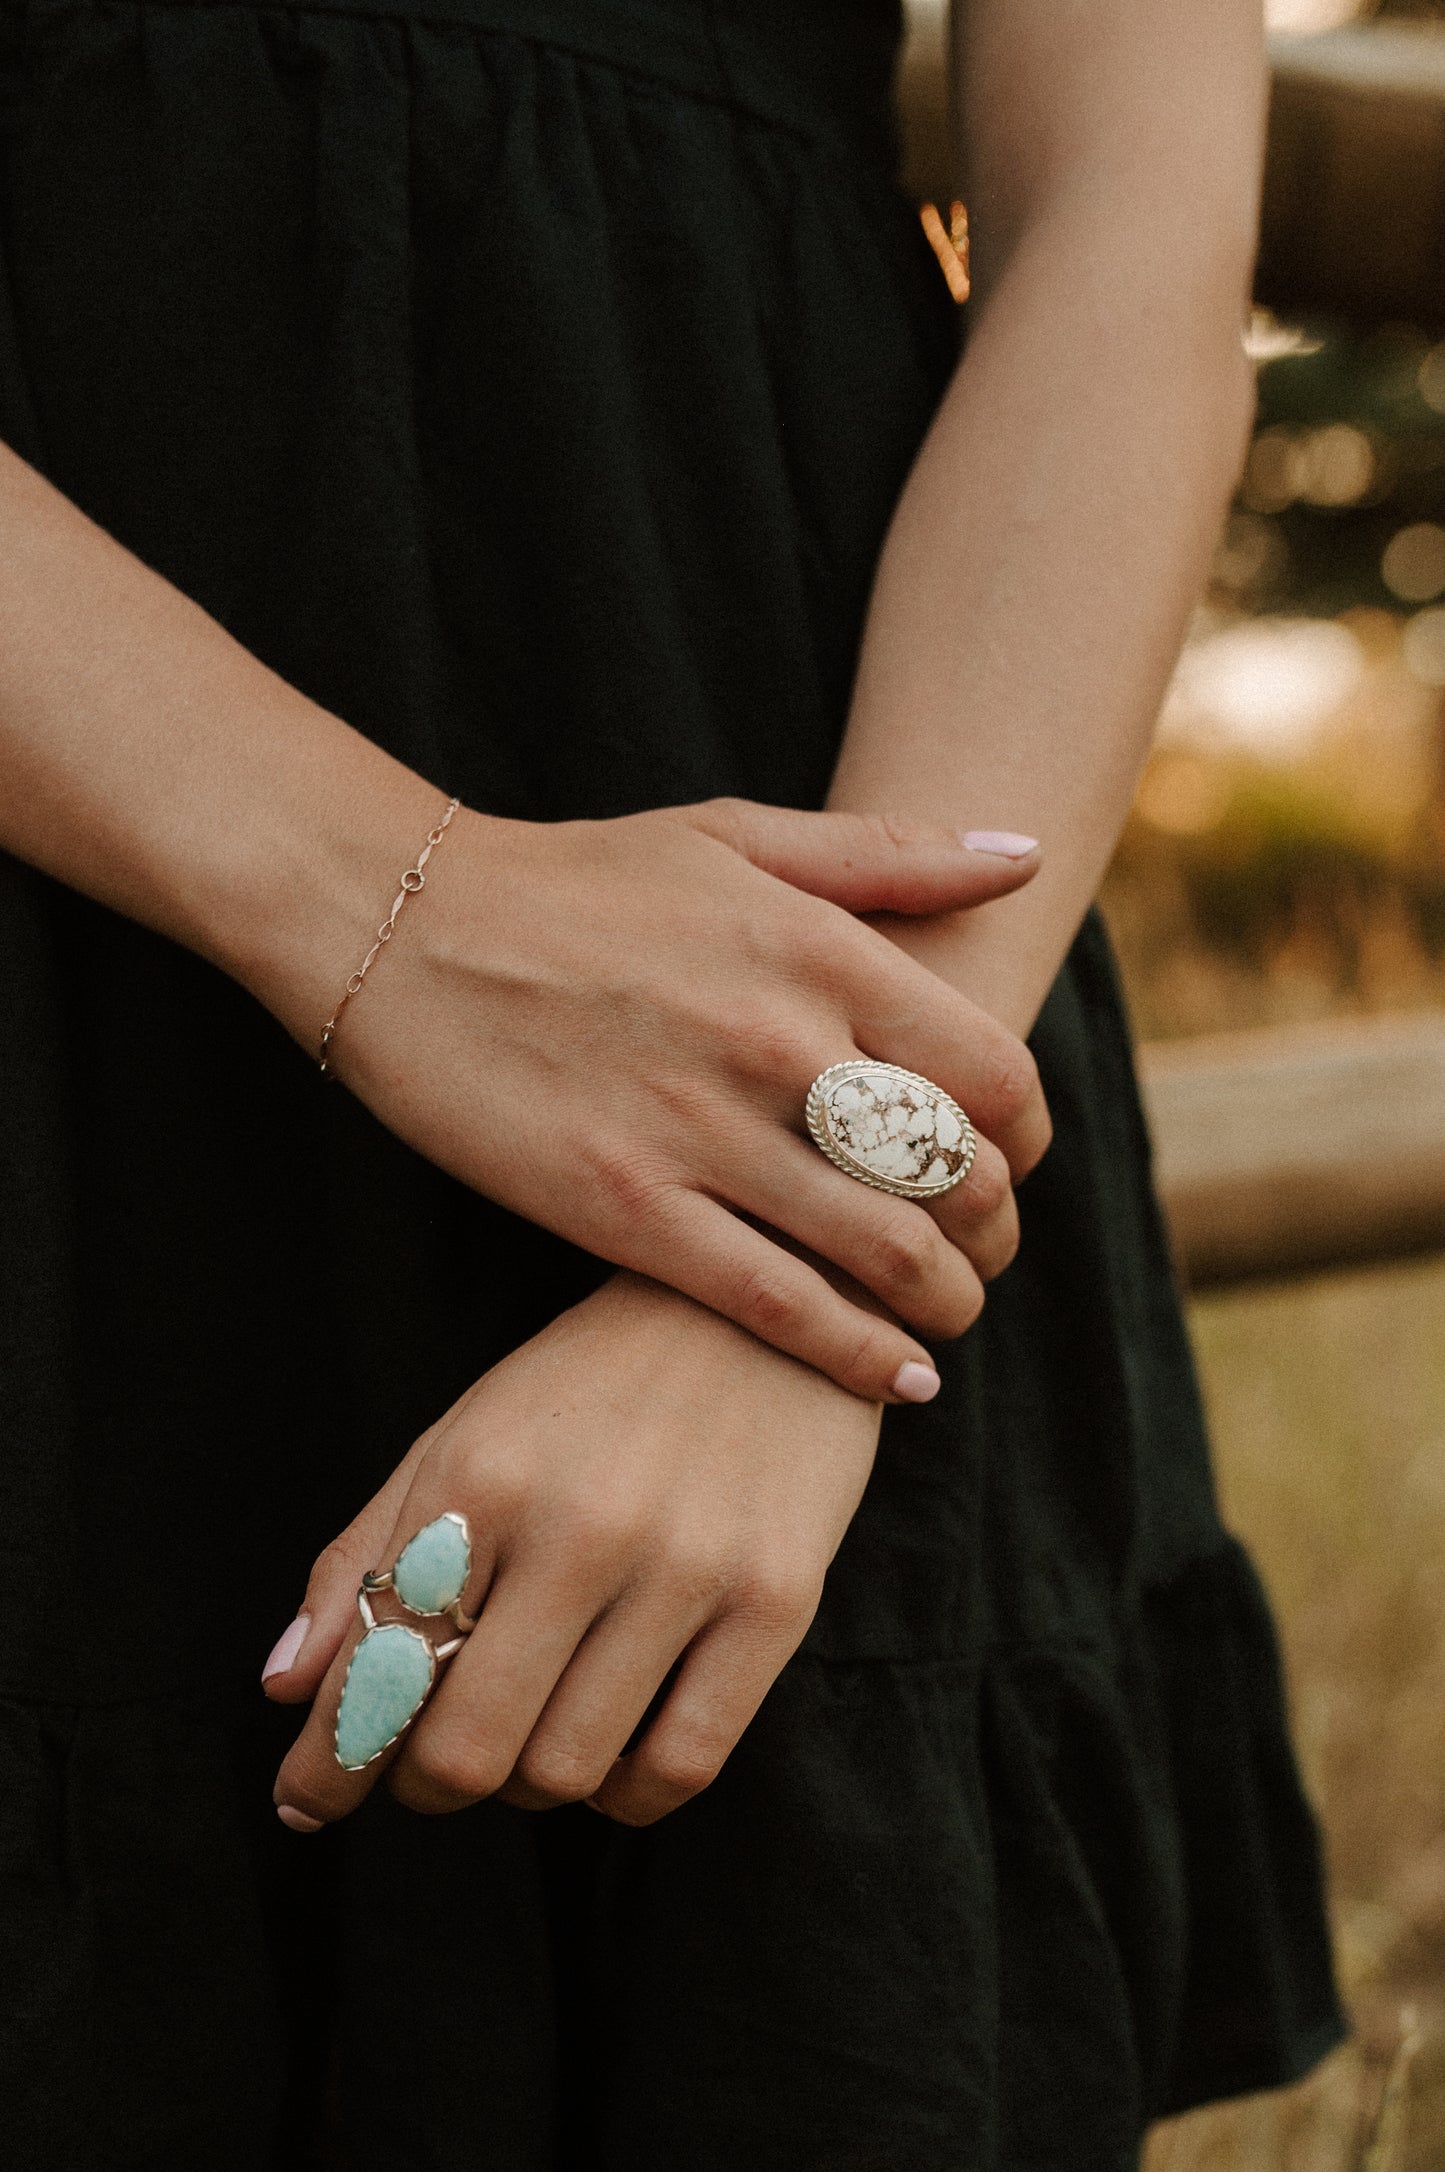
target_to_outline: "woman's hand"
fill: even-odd
[[[466,1183],[612,1262],[673,1284],[870,1398],[929,1391],[926,1352],[894,1322],[860,1309],[745,1216],[842,1269],[922,1334],[961,1333],[1014,1243],[1009,1183],[1043,1151],[1048,1119],[1022,1044],[855,917],[860,912],[945,916],[1028,883],[1037,855],[970,849],[951,829],[721,803],[621,820],[539,825],[461,813],[360,997],[342,1015],[329,1059],[386,1124]],[[444,794],[284,683],[0,446],[0,846],[207,957],[253,992],[311,1054],[407,863],[440,815]],[[835,1170],[801,1138],[803,1100],[816,1073],[859,1052],[925,1072],[962,1102],[985,1140],[972,1176],[933,1211],[868,1190]]]
[[[969,1327],[982,1305],[982,1283],[1013,1256],[1017,1227],[1010,1182],[1033,1165],[1049,1137],[1033,1061],[1020,1041],[854,916],[869,911],[936,916],[1016,890],[1039,865],[1026,840],[996,839],[977,850],[946,829],[720,802],[615,820],[537,825],[459,813],[427,871],[427,893],[338,1027],[328,1060],[390,1129],[468,1185],[606,1260],[672,1285],[869,1400],[926,1396],[937,1386],[926,1352],[895,1322],[857,1304],[757,1224],[839,1269],[924,1336],[948,1339]],[[930,1209],[848,1180],[801,1135],[805,1094],[818,1072],[861,1053],[923,1073],[961,1102],[981,1136],[972,1175]]]
[[[645,1824],[685,1801],[713,1779],[814,1616],[825,1571],[860,1500],[876,1450],[880,1412],[672,1291],[621,1274],[491,1371],[412,1449],[391,1480],[315,1564],[304,1605],[311,1622],[297,1659],[265,1684],[274,1699],[316,1701],[274,1789],[288,1824],[333,1821],[356,1807],[384,1770],[394,1795],[417,1811],[447,1812],[492,1794],[531,1809],[584,1798],[625,1823]],[[355,1593],[364,1570],[393,1562],[410,1535],[449,1509],[466,1515],[472,1535],[472,1576],[463,1604],[481,1616],[400,1747],[358,1773],[343,1771],[333,1752],[334,1723],[347,1664],[360,1632]],[[679,1674],[636,1748],[622,1752],[680,1656]]]

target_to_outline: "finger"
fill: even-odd
[[[1016,1182],[1036,1164],[1049,1143],[1052,1128],[1034,1060],[1024,1043],[987,1013],[872,930],[858,926],[849,933],[855,967],[845,992],[855,1041],[868,1056],[920,1073],[947,1092],[963,1107],[976,1129],[999,1147]]]
[[[295,1830],[310,1831],[350,1814],[368,1795],[396,1751],[390,1749],[359,1771],[346,1771],[337,1760],[335,1745],[336,1720],[347,1670],[365,1628],[354,1602],[355,1586],[349,1621],[336,1652],[324,1674],[301,1731],[281,1765],[273,1789],[273,1801],[283,1822]]]
[[[706,1196],[677,1188],[660,1245],[661,1224],[654,1220],[647,1257],[618,1262],[662,1281],[749,1330],[761,1340],[807,1364],[867,1401],[896,1403],[930,1401],[941,1383],[927,1350],[900,1328],[840,1294],[813,1268]]]
[[[280,1767],[272,1796],[285,1823],[294,1824],[298,1815],[310,1825],[335,1821],[356,1808],[394,1759],[400,1745],[392,1746],[359,1770],[346,1770],[337,1760],[335,1739],[336,1719],[351,1658],[364,1632],[352,1585],[352,1614],[337,1652],[323,1678],[299,1736]],[[436,1459],[430,1458],[406,1495],[392,1529],[364,1566],[393,1565],[407,1541],[444,1511],[458,1507],[456,1500],[439,1498]],[[495,1558],[494,1519],[473,1513],[469,1518],[472,1560],[463,1605],[475,1614],[492,1578]],[[455,1631],[446,1617],[417,1619],[396,1614],[435,1643],[448,1641]],[[383,1602],[375,1606],[378,1621],[394,1618]],[[444,1684],[450,1661],[441,1663],[437,1679]]]
[[[315,1560],[296,1620],[277,1642],[263,1672],[262,1687],[269,1698],[279,1703],[296,1703],[312,1697],[358,1618],[355,1600],[363,1573],[379,1565],[411,1483],[416,1463],[431,1434],[421,1439],[358,1516]],[[296,1637],[297,1625],[304,1623],[304,1633]]]
[[[957,832],[944,826],[900,820],[884,815],[789,810],[738,799],[721,799],[676,811],[679,817],[733,848],[761,870],[852,912],[883,911],[920,915],[974,906],[1017,890],[1033,878],[1042,862],[1036,840],[996,831]]]
[[[1019,1214],[1007,1163],[994,1143],[979,1136],[971,1170],[963,1180],[930,1205],[929,1210],[945,1237],[965,1254],[983,1283],[994,1279],[1015,1257],[1019,1241]]]
[[[446,1814],[497,1792],[505,1783],[554,1688],[595,1618],[602,1598],[608,1549],[604,1541],[591,1559],[585,1547],[558,1557],[554,1549],[545,1571],[503,1570],[473,1631],[405,1741],[388,1774],[389,1789],[404,1806],[425,1814]]]
[[[983,1306],[983,1291],[965,1242],[961,1246],[921,1204],[868,1188],[832,1165],[810,1142],[773,1132],[746,1169],[723,1170],[722,1181],[730,1201],[844,1270],[900,1319],[930,1339],[953,1339],[970,1328]],[[979,1239],[975,1216],[963,1215],[956,1222],[966,1238]]]
[[[682,1653],[707,1619],[715,1600],[694,1594],[649,1592],[608,1612],[593,1627],[572,1658],[518,1756],[501,1797],[520,1808],[543,1809],[589,1798],[602,1785]]]
[[[711,1784],[805,1632],[817,1602],[817,1589],[779,1599],[768,1608],[728,1614],[703,1632],[692,1644],[672,1691],[636,1749],[620,1759],[589,1799],[595,1807],[624,1824],[645,1825],[670,1812]]]

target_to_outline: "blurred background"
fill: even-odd
[[[1148,2172],[1406,2172],[1445,2169],[1445,0],[1268,0],[1273,96],[1253,351],[1260,399],[1253,441],[1105,895],[1142,1053],[1159,1163],[1212,1414],[1226,1515],[1252,1546],[1280,1614],[1301,1756],[1326,1835],[1337,1951],[1356,2039],[1301,2088],[1175,2121],[1155,2133]],[[940,0],[917,0],[900,84],[913,190],[945,206],[950,198]]]

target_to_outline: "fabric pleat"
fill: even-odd
[[[1222,1528],[1106,939],[1087,922],[1034,1034],[1056,1142],[1020,1195],[1023,1247],[926,1408],[888,1413],[877,1468],[807,1639],[713,1789],[650,1831],[623,1831],[579,1808],[535,1820],[498,1805],[424,1821],[381,1799],[305,1847],[275,1824],[269,1783],[295,1720],[261,1705],[254,1676],[318,1552],[475,1376],[596,1284],[600,1265],[459,1188],[387,1135],[211,967],[21,867],[0,863],[0,2091],[10,2163],[68,2172],[319,2172],[386,2162],[397,2172],[1105,2172],[1131,2164],[1149,2116],[1298,2075],[1338,2036],[1313,1825],[1292,1762],[1271,1621],[1249,1564]],[[0,0],[0,435],[287,678],[469,804],[534,820],[605,816],[722,793],[818,805],[842,730],[871,574],[892,506],[957,355],[957,317],[891,169],[892,0],[330,0]]]

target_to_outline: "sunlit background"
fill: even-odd
[[[1278,1609],[1303,1767],[1324,1828],[1339,1970],[1356,2038],[1300,2088],[1198,2114],[1156,2130],[1148,2172],[1445,2172],[1445,0],[1267,0],[1274,85],[1256,312],[1248,343],[1258,371],[1258,424],[1105,894],[1154,1107],[1164,1189],[1179,1234],[1227,1518],[1251,1544]],[[952,191],[942,61],[943,0],[917,0],[901,81],[911,187],[945,206]],[[1289,1219],[1307,1212],[1314,1232],[1291,1253]],[[1188,1202],[1170,1174],[1204,1171]],[[1237,1224],[1211,1248],[1211,1216]]]
[[[1360,330],[1316,320],[1289,340],[1266,319],[1260,338],[1258,429],[1106,894],[1140,1031],[1150,1037],[1445,1004],[1445,343],[1404,322]]]

